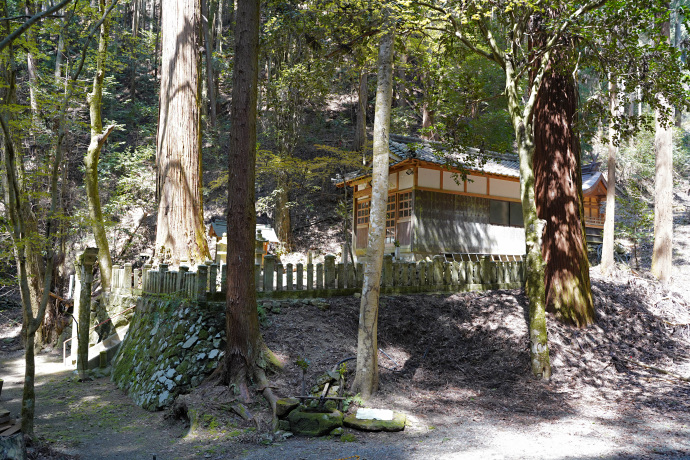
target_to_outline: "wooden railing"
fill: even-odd
[[[446,261],[443,256],[437,255],[432,261],[408,262],[394,262],[392,256],[386,255],[384,259],[381,281],[383,292],[398,292],[402,293],[518,287],[524,282],[523,261],[492,261],[490,257],[475,261]],[[361,289],[363,283],[364,269],[362,264],[337,264],[335,255],[326,255],[324,263],[310,264],[279,264],[274,256],[268,254],[264,259],[264,266],[255,265],[254,274],[258,297],[318,297],[338,295],[349,295]],[[209,262],[191,269],[183,266],[176,270],[170,270],[168,265],[162,264],[154,269],[149,265],[139,269],[133,269],[131,264],[126,264],[122,267],[114,265],[111,287],[113,293],[138,295],[145,294],[164,294],[203,300],[224,298],[227,285],[227,266]]]
[[[586,216],[585,221],[586,226],[604,226],[605,218],[597,217],[587,217]]]

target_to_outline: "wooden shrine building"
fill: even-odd
[[[480,152],[473,150],[463,154],[436,153],[432,144],[416,138],[391,135],[390,144],[389,189],[386,224],[385,253],[393,253],[397,244],[400,259],[417,260],[443,253],[448,259],[473,259],[491,254],[495,259],[510,260],[520,259],[525,250],[525,243],[520,195],[519,166],[517,156],[483,153],[484,164],[472,158]],[[583,187],[586,229],[589,243],[600,243],[604,220],[603,202],[606,196],[606,183],[601,174],[591,164],[583,168]],[[354,206],[352,243],[357,257],[366,253],[371,195],[371,174],[352,173],[339,183],[353,188]],[[464,181],[459,173],[462,166],[468,173]]]

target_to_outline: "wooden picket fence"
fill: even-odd
[[[440,254],[430,261],[410,262],[394,262],[392,256],[386,255],[384,259],[381,280],[382,293],[406,293],[444,291],[479,290],[521,287],[524,281],[523,261],[495,261],[488,257],[475,261],[447,261]],[[291,298],[325,297],[353,294],[362,288],[364,276],[363,264],[337,264],[335,255],[326,255],[324,263],[310,264],[279,264],[274,256],[266,255],[263,266],[255,265],[255,282],[258,298]],[[133,269],[131,264],[113,267],[111,293],[129,295],[175,295],[200,300],[220,300],[225,297],[227,285],[227,266],[208,262],[192,269],[182,266],[177,270],[170,270],[167,264],[161,264],[155,269],[147,265],[139,269]]]

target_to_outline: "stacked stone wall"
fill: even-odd
[[[113,363],[112,380],[133,399],[135,403],[148,410],[160,410],[170,405],[178,395],[187,393],[215,370],[225,349],[225,330],[224,303],[212,302],[200,304],[187,299],[158,296],[147,296],[138,298],[136,311],[127,334]]]

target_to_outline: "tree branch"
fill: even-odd
[[[61,2],[49,9],[37,14],[32,17],[21,26],[13,32],[0,42],[0,51],[10,44],[18,37],[31,27],[33,24],[47,16],[61,9],[68,4],[72,0],[62,0]]]

